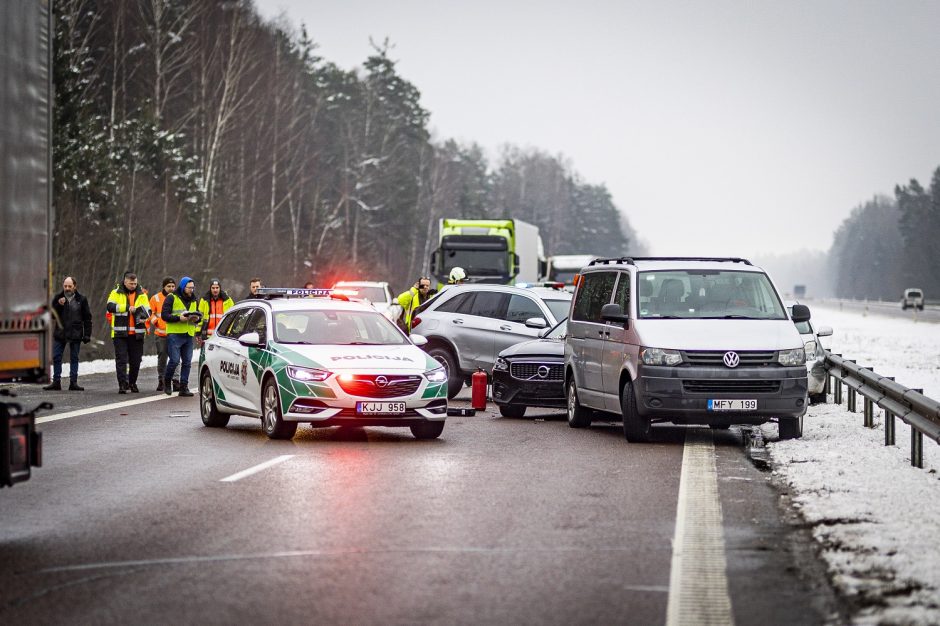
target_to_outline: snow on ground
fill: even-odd
[[[115,363],[114,359],[99,359],[91,361],[79,363],[79,376],[98,373],[115,373]],[[150,355],[142,357],[141,368],[156,368],[157,364],[157,355]],[[68,361],[68,353],[66,350],[66,354],[63,359],[61,379],[66,381],[69,377],[70,371],[70,364]],[[193,363],[198,362],[200,351],[194,349],[192,360]]]
[[[858,607],[852,619],[860,624],[940,624],[940,445],[930,440],[924,440],[924,470],[910,466],[910,427],[896,419],[896,446],[884,447],[884,413],[876,407],[876,429],[864,429],[860,398],[857,413],[849,413],[844,405],[825,404],[810,407],[805,418],[803,439],[769,443],[774,473],[788,485],[792,499],[812,528],[836,586]],[[827,347],[909,387],[922,387],[927,396],[940,399],[940,325],[873,314],[850,313],[811,304],[814,324],[832,326],[835,334],[824,343]],[[764,426],[765,434],[773,438],[774,426]]]

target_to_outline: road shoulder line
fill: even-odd
[[[42,424],[67,419],[84,415],[127,407],[145,403],[168,399],[174,397],[160,394],[119,402],[76,410],[59,414],[55,414],[36,418],[36,424]]]

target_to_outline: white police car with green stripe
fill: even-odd
[[[275,440],[292,438],[300,421],[317,426],[350,425],[409,427],[416,438],[429,439],[441,435],[447,414],[447,378],[442,366],[417,346],[427,341],[419,335],[407,336],[368,303],[346,301],[342,290],[260,289],[259,298],[243,301],[228,311],[211,337],[204,343],[199,362],[200,411],[205,426],[226,427],[232,414],[261,417],[264,432]]]

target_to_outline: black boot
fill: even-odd
[[[43,387],[43,390],[50,391],[61,391],[62,389],[60,380],[54,380],[48,385]]]
[[[120,381],[119,384],[119,388],[118,393],[121,394],[126,394],[128,389],[128,386],[126,382]]]
[[[184,384],[180,384],[179,397],[192,397],[194,394],[189,390],[188,385]]]
[[[156,391],[163,391],[164,389],[164,381],[162,378],[158,380]]]
[[[173,380],[172,383],[172,391],[176,392],[180,391],[181,388],[179,380]]]
[[[172,395],[173,389],[172,382],[170,379],[166,379],[163,383],[162,388],[165,394],[169,396]]]
[[[84,391],[84,388],[78,385],[77,382],[73,381],[69,384],[68,390],[71,391]]]
[[[137,383],[131,383],[130,385],[129,383],[129,388],[130,392],[135,393],[139,393],[139,389],[136,384]]]

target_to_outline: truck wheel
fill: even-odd
[[[435,347],[428,350],[428,354],[442,365],[446,372],[448,379],[448,399],[452,399],[459,393],[463,386],[464,382],[463,376],[460,374],[456,359],[448,348],[440,347]]]
[[[500,413],[503,417],[512,418],[522,418],[525,414],[527,407],[524,405],[498,405]]]
[[[585,428],[591,426],[592,420],[592,412],[580,405],[575,381],[572,375],[567,386],[567,416],[569,428]]]
[[[793,439],[798,439],[802,437],[803,425],[803,416],[799,417],[790,417],[786,418],[782,417],[778,419],[778,431],[780,440]]]
[[[295,434],[297,427],[297,422],[287,422],[283,420],[276,383],[273,377],[267,379],[262,390],[262,423],[265,434],[271,439],[291,439]]]
[[[208,371],[204,371],[200,383],[200,411],[203,424],[208,427],[221,428],[226,427],[230,419],[230,415],[222,413],[218,410],[214,396],[214,391],[211,376]]]
[[[426,422],[416,425],[410,427],[411,432],[416,439],[422,440],[435,439],[440,436],[444,428],[445,422],[443,421],[426,421]]]
[[[635,395],[632,387],[632,383],[628,382],[623,387],[621,398],[621,406],[623,422],[623,429],[626,440],[632,443],[643,442],[649,441],[651,430],[651,420],[639,414],[636,404]]]

